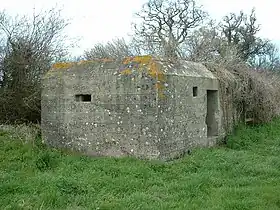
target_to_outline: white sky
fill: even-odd
[[[73,54],[81,54],[84,50],[89,48],[94,44],[100,42],[105,42],[117,37],[126,37],[131,30],[131,23],[133,20],[133,13],[141,9],[142,4],[148,0],[0,0],[1,9],[5,9],[10,15],[21,14],[31,14],[34,8],[39,11],[41,9],[45,10],[57,5],[63,8],[63,16],[72,19],[71,24],[67,30],[68,35],[72,37],[80,37],[79,48],[73,49]],[[203,5],[205,10],[215,19],[219,19],[226,14],[230,12],[237,12],[241,10],[248,12],[255,6],[258,22],[262,25],[262,29],[259,35],[271,39],[280,46],[280,25],[277,24],[280,19],[280,15],[278,3],[279,0],[198,0],[197,2]]]

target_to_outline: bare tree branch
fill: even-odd
[[[186,41],[191,30],[196,28],[202,24],[203,20],[208,16],[200,7],[196,5],[194,0],[149,0],[148,3],[143,5],[142,11],[136,14],[143,22],[139,25],[135,25],[135,32],[138,42],[142,44],[148,52],[151,51],[156,54],[162,54],[167,57],[177,57],[179,47],[182,43]]]

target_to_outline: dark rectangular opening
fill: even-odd
[[[77,102],[91,102],[91,95],[89,94],[77,94],[79,95],[75,95],[75,98]]]
[[[218,91],[216,90],[207,90],[207,113],[206,118],[207,132],[207,136],[209,137],[218,135],[218,123],[215,117],[218,107]]]
[[[193,97],[196,97],[198,94],[198,87],[193,87]]]

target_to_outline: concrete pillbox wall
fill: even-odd
[[[203,65],[185,61],[175,64],[155,58],[143,58],[144,62],[139,58],[132,58],[130,63],[124,63],[120,61],[106,62],[86,62],[82,64],[75,64],[62,69],[51,69],[43,80],[42,104],[42,132],[44,140],[51,146],[76,150],[88,155],[99,156],[133,156],[141,158],[166,160],[176,157],[194,147],[214,145],[216,139],[221,133],[221,111],[219,102],[218,81]]]

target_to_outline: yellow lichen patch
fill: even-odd
[[[158,94],[159,98],[162,99],[166,98],[165,93],[164,95],[163,91],[159,91]]]
[[[132,70],[128,69],[126,69],[120,72],[122,73],[120,74],[124,75],[128,75],[132,74]]]
[[[154,60],[152,56],[147,55],[145,56],[140,56],[130,57],[123,60],[123,64],[126,65],[131,64],[129,63],[134,63],[138,64],[137,69],[138,71],[144,68],[147,69],[148,73],[149,76],[157,81],[155,87],[158,91],[159,96],[160,98],[164,98],[164,91],[165,87],[164,84],[166,81],[165,75],[164,74],[161,70],[159,64],[157,64]],[[131,69],[130,72],[128,68],[120,72],[125,75],[127,74],[131,74]]]
[[[55,69],[66,69],[71,67],[75,65],[81,65],[90,63],[105,62],[113,62],[114,60],[115,59],[105,58],[104,59],[100,59],[88,60],[82,60],[78,62],[59,62],[52,65],[52,68]]]
[[[133,62],[138,63],[144,65],[142,64],[147,64],[151,62],[153,58],[152,56],[147,55],[145,56],[139,56],[131,57],[124,59],[123,64],[130,64],[128,63]]]
[[[155,84],[155,88],[160,90],[164,89],[164,85],[160,83],[156,83],[158,84]]]
[[[148,66],[149,72],[148,72],[151,77],[157,79],[159,81],[164,81],[165,79],[163,72],[161,71],[157,63],[153,62],[149,63]]]
[[[66,62],[68,63],[64,62],[59,62],[61,63],[56,63],[52,65],[52,68],[55,69],[66,69],[71,67],[76,63],[74,62]]]
[[[95,63],[95,61],[89,60],[84,60],[80,61],[76,64],[81,65],[91,63]]]
[[[93,63],[104,62],[113,62],[114,60],[115,59],[103,58],[105,59],[101,59],[87,60],[83,60],[78,62],[77,64],[80,65]]]

